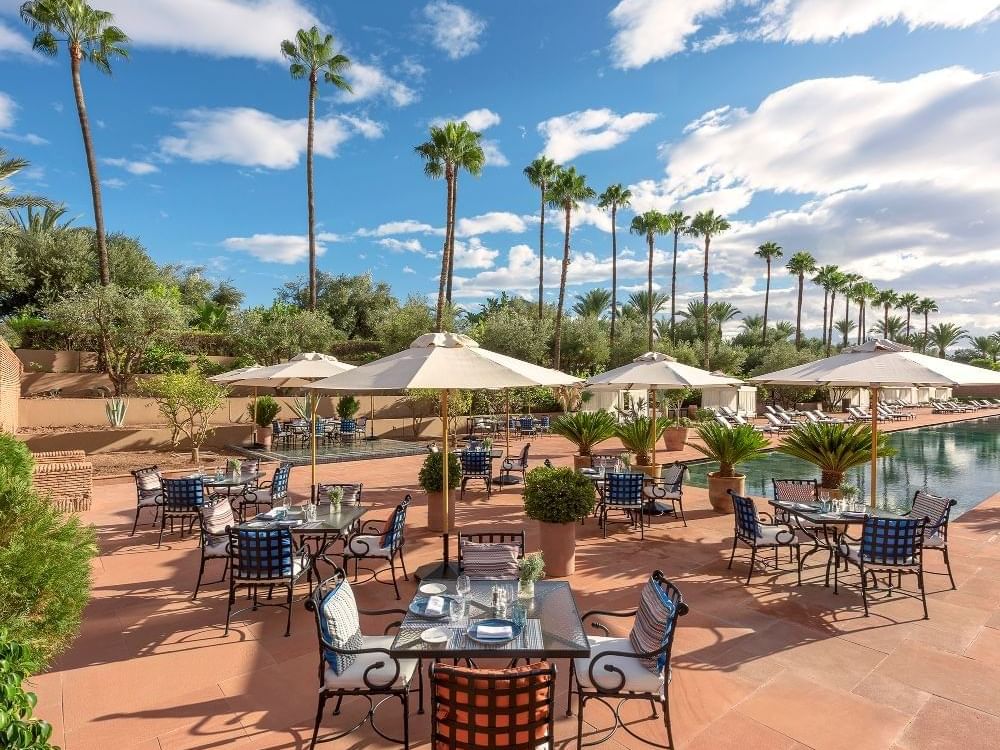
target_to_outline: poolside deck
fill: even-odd
[[[807,567],[801,588],[794,585],[794,572],[756,575],[751,586],[744,586],[745,562],[726,569],[733,520],[710,511],[705,492],[692,487],[685,494],[689,526],[656,518],[644,542],[623,530],[604,540],[592,520],[578,530],[578,573],[572,580],[580,609],[631,607],[648,572],[658,567],[678,583],[692,609],[677,633],[671,694],[677,746],[694,750],[826,748],[917,750],[925,748],[975,750],[1000,746],[1000,493],[952,523],[952,561],[959,589],[950,592],[945,575],[928,575],[930,621],[920,620],[919,603],[906,599],[878,602],[869,618],[862,618],[860,596],[850,587],[836,596],[821,584],[821,567]],[[102,483],[86,519],[99,527],[101,555],[94,563],[94,597],[85,615],[81,637],[48,673],[34,680],[39,697],[37,712],[55,725],[54,741],[67,750],[183,750],[189,748],[306,748],[315,709],[317,651],[311,614],[296,607],[291,638],[283,638],[283,612],[265,610],[243,616],[227,638],[222,635],[226,596],[221,585],[207,586],[196,603],[190,601],[198,560],[195,540],[170,538],[157,550],[155,533],[146,526],[130,539],[135,489],[130,482]],[[372,518],[383,518],[405,492],[413,492],[420,455],[319,467],[321,479],[363,481]],[[457,512],[460,527],[507,525],[527,529],[529,550],[537,544],[536,524],[524,520],[517,488],[508,488],[487,502],[484,494],[472,491]],[[426,500],[417,492],[409,519],[408,568],[436,559],[440,538],[425,531]],[[548,457],[556,464],[570,464],[570,445],[556,436],[533,441],[532,464]],[[361,607],[394,606],[390,587],[367,582],[357,587]],[[346,740],[320,745],[325,748],[395,747],[365,729]],[[574,747],[576,721],[557,714],[557,747]],[[428,718],[413,715],[413,747],[428,747]],[[346,725],[358,703],[345,702],[343,717],[325,719],[325,731]],[[586,731],[604,726],[609,716],[597,707],[588,708]],[[308,471],[292,471],[292,494],[307,494]],[[947,415],[926,415],[896,428],[952,421]],[[623,734],[602,747],[643,747]],[[559,663],[560,700],[565,700],[567,665]],[[662,742],[662,724],[648,722],[648,734]],[[938,555],[929,555],[928,570],[943,571]],[[646,718],[649,706],[636,706],[632,718]],[[413,591],[413,582],[402,585],[405,600]],[[696,458],[688,448],[675,458]]]

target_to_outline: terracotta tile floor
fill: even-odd
[[[792,569],[761,572],[745,587],[745,559],[726,570],[732,519],[711,512],[704,490],[686,490],[688,528],[672,520],[655,520],[644,542],[622,528],[604,540],[592,520],[578,528],[578,572],[572,579],[580,610],[631,608],[644,579],[657,567],[678,583],[692,609],[677,632],[671,693],[674,731],[678,746],[697,750],[825,748],[921,750],[925,748],[999,748],[1000,737],[1000,493],[952,524],[952,548],[958,591],[949,591],[946,576],[929,575],[931,621],[921,621],[919,602],[901,598],[876,602],[868,619],[861,616],[859,595],[849,586],[837,596],[822,585],[822,568],[815,555],[799,588]],[[208,585],[197,602],[189,601],[199,563],[195,539],[169,536],[158,550],[155,531],[145,524],[130,538],[134,492],[131,482],[102,483],[87,519],[99,528],[102,555],[94,563],[94,591],[78,641],[34,686],[39,695],[38,713],[55,724],[55,741],[68,750],[266,749],[307,747],[315,708],[317,652],[313,620],[300,604],[294,609],[292,637],[283,638],[284,613],[277,609],[244,614],[224,638],[225,596],[222,584]],[[439,555],[440,539],[426,532],[426,500],[414,488],[420,456],[320,466],[321,479],[363,481],[371,518],[383,518],[405,492],[414,492],[406,560],[411,570]],[[519,493],[509,488],[490,499],[473,490],[457,508],[461,527],[524,526],[530,550],[537,546],[537,529],[524,521]],[[569,445],[557,437],[536,439],[531,460],[569,464]],[[648,703],[625,711],[637,732],[662,742],[665,738],[661,722],[649,720]],[[368,581],[357,586],[361,607],[394,606],[391,588]],[[364,730],[325,748],[397,747]],[[558,711],[558,747],[572,747],[577,721]],[[325,718],[323,732],[346,726],[362,704],[345,700],[342,716]],[[428,746],[428,719],[412,712],[413,747]],[[608,713],[596,705],[587,710],[585,733],[607,726]],[[292,494],[306,492],[309,470],[297,467],[292,474]],[[642,747],[622,732],[604,747]],[[567,664],[559,663],[559,705],[564,705]],[[385,726],[399,727],[399,707],[386,710]],[[943,570],[936,554],[927,563],[931,571]],[[413,593],[413,582],[403,584],[405,600]],[[925,414],[919,423],[946,420]]]

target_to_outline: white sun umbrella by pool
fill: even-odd
[[[355,366],[339,361],[335,356],[314,352],[300,353],[287,361],[274,365],[249,369],[241,378],[229,382],[233,385],[243,386],[279,388],[294,387],[303,387],[314,381],[353,369]],[[311,494],[315,492],[316,478],[316,406],[311,409],[310,422]]]
[[[871,503],[874,508],[876,501],[878,438],[878,392],[881,387],[895,387],[926,386],[949,387],[964,385],[1000,385],[1000,372],[913,352],[910,347],[885,340],[873,340],[847,349],[831,357],[754,377],[750,381],[764,385],[779,385],[832,387],[865,387],[871,390],[872,441],[871,456]]]
[[[248,373],[260,369],[260,366],[254,365],[238,368],[209,377],[208,381],[224,384],[232,384],[249,376]],[[251,447],[255,442],[255,428],[256,412],[251,427],[251,433],[250,437]],[[254,393],[254,404],[256,409],[256,387]]]
[[[441,414],[443,438],[442,480],[443,514],[443,565],[417,575],[421,578],[453,576],[455,572],[449,567],[448,414],[448,394],[450,390],[473,389],[498,390],[508,388],[568,385],[579,383],[580,379],[555,370],[535,365],[481,348],[474,340],[461,334],[441,332],[421,335],[405,350],[311,384],[306,388],[319,391],[362,393],[394,392],[410,389],[432,389],[441,391]]]
[[[626,365],[588,378],[585,383],[586,388],[592,390],[619,390],[642,389],[654,392],[650,400],[651,422],[651,430],[654,436],[656,415],[655,390],[681,390],[687,388],[701,388],[719,386],[742,386],[742,380],[723,375],[719,375],[691,366],[679,362],[674,358],[659,352],[646,352]],[[652,464],[656,466],[656,442],[654,438],[652,453]]]

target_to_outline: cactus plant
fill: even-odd
[[[114,427],[119,428],[123,426],[128,408],[128,399],[120,397],[112,397],[105,400],[105,408],[108,421]]]

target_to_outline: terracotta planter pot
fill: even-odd
[[[443,494],[440,492],[427,492],[428,508],[428,529],[431,531],[441,533],[445,531],[443,523]],[[449,495],[448,522],[449,527],[446,531],[453,532],[455,529],[455,510],[456,502],[458,498],[457,491],[451,491]]]
[[[269,426],[267,427],[262,427],[258,426],[256,429],[256,442],[264,447],[262,448],[267,451],[271,450],[272,444],[272,436],[273,428]]]
[[[727,491],[731,489],[737,494],[745,497],[745,475],[739,475],[735,477],[719,477],[716,472],[710,472],[708,476],[709,499],[712,507],[716,512],[732,514],[734,510],[731,497]]]
[[[684,449],[690,433],[690,428],[684,427],[669,427],[664,431],[663,438],[663,442],[664,446],[667,451],[679,451]]]
[[[565,577],[571,575],[575,572],[575,539],[576,523],[551,523],[539,521],[540,541],[540,548],[544,556],[546,573],[547,577]]]
[[[633,465],[632,468],[642,472],[654,479],[659,479],[662,474],[662,464],[657,464],[653,465]]]
[[[574,453],[573,460],[574,470],[578,470],[591,467],[591,456],[582,456]]]

